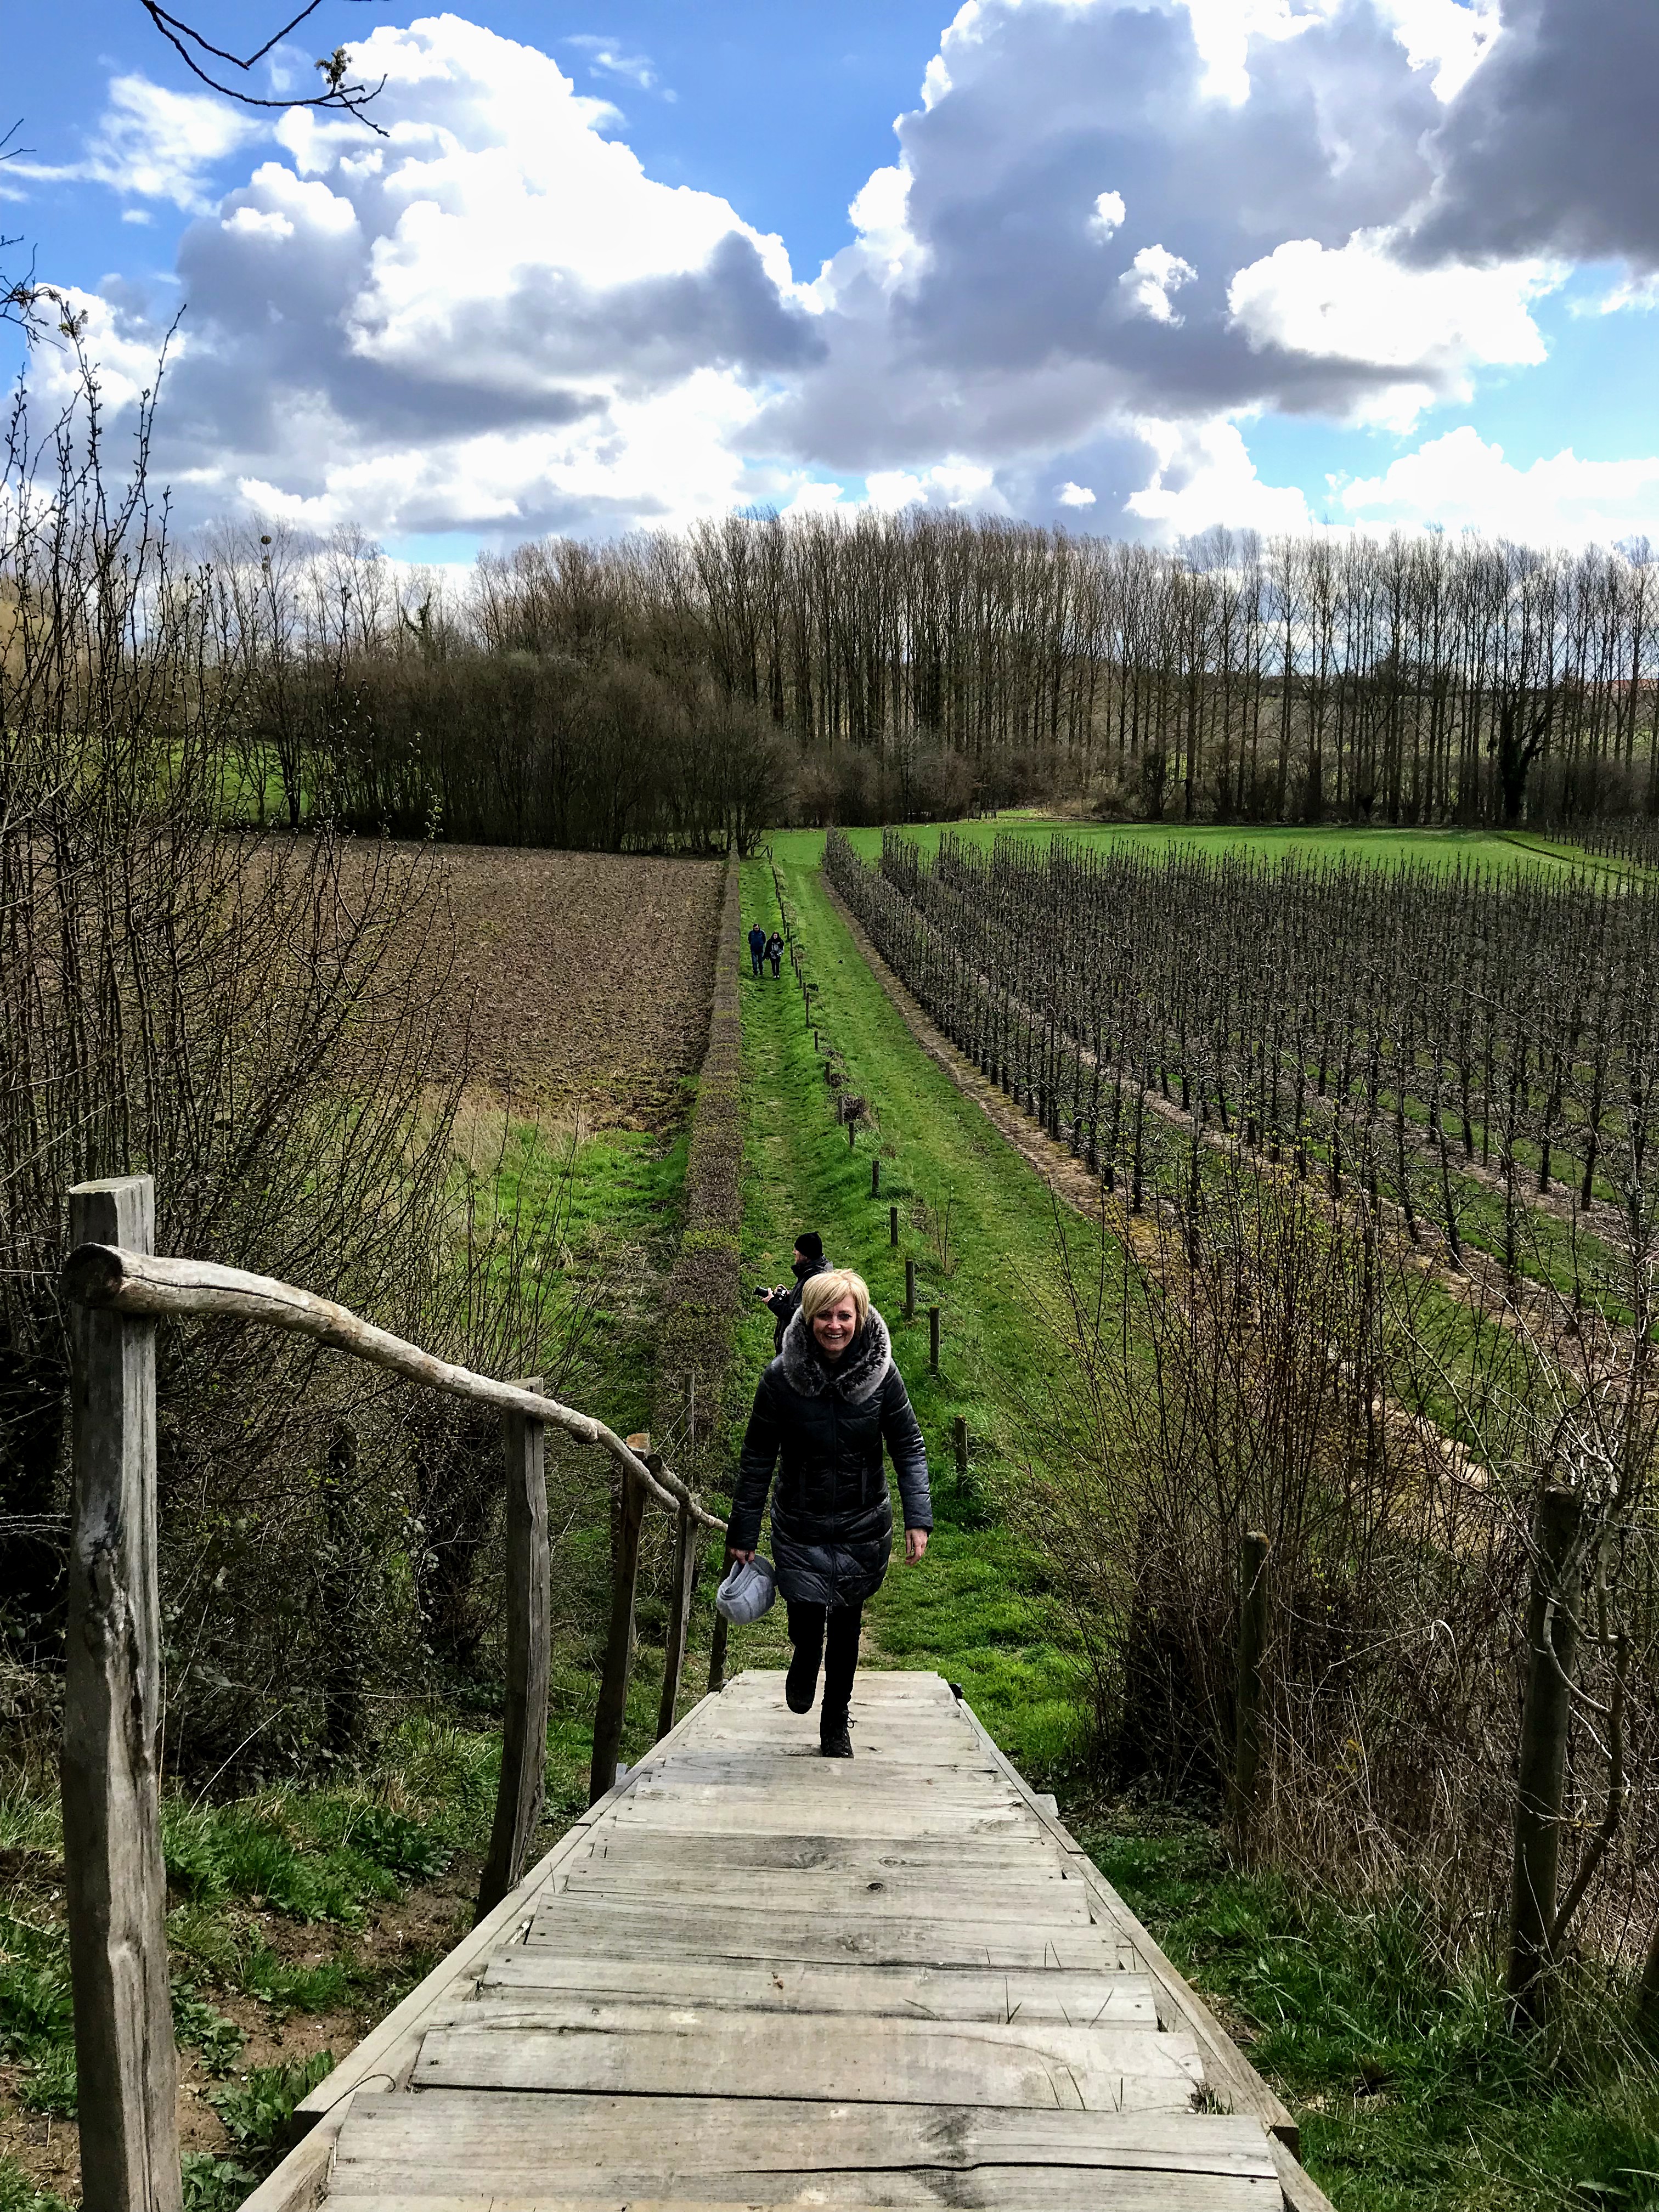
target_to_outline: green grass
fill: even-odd
[[[1548,869],[1575,866],[1616,875],[1643,873],[1631,864],[1594,858],[1570,845],[1526,832],[1326,826],[1184,824],[1180,823],[1129,824],[1051,819],[1021,811],[956,823],[902,825],[927,854],[936,851],[943,828],[970,843],[988,847],[999,835],[1012,835],[1043,843],[1058,835],[1094,849],[1121,846],[1157,854],[1183,847],[1212,855],[1237,852],[1272,860],[1360,860],[1380,867],[1418,865]],[[883,831],[872,827],[847,831],[854,848],[866,860],[879,853]],[[792,840],[822,839],[822,832],[781,832],[773,841],[779,857]]]
[[[816,1228],[831,1259],[860,1270],[893,1332],[895,1352],[927,1440],[938,1525],[927,1559],[915,1570],[896,1564],[866,1617],[875,1661],[935,1668],[958,1683],[1024,1771],[1054,1773],[1076,1751],[1081,1723],[1075,1656],[1036,1560],[1000,1518],[998,1498],[1035,1441],[1028,1414],[1062,1354],[1032,1295],[1050,1269],[1055,1227],[1052,1200],[1040,1178],[916,1045],[830,904],[816,866],[820,839],[776,840],[780,869],[811,977],[821,986],[814,1007],[821,1043],[841,1054],[850,1089],[871,1100],[879,1126],[848,1148],[792,976],[743,982],[746,1168],[743,1270],[745,1284],[787,1281],[794,1236]],[[781,1662],[782,1624],[771,1615],[756,1629],[732,1632],[731,1666]],[[772,877],[763,857],[744,869],[744,925],[778,919]],[[739,1365],[752,1377],[771,1353],[771,1318],[757,1304],[739,1331]],[[917,1202],[952,1208],[948,1261],[915,1217]],[[969,1482],[957,1484],[951,1433],[955,1416],[966,1417],[970,1441]],[[927,1308],[941,1307],[941,1372],[929,1373]],[[917,1261],[917,1319],[903,1322],[904,1260]],[[900,1206],[901,1243],[889,1244],[889,1205]],[[870,1197],[871,1161],[880,1156],[882,1194]]]
[[[1133,1910],[1152,1926],[1178,1966],[1221,2003],[1261,2068],[1301,2116],[1303,2161],[1344,2212],[1553,2212],[1569,2204],[1650,2212],[1659,2207],[1659,2077],[1644,2055],[1607,2047],[1593,1991],[1579,1992],[1561,2046],[1510,2035],[1496,1976],[1480,1966],[1449,1972],[1422,1905],[1405,1894],[1352,1911],[1310,1893],[1304,1885],[1231,1869],[1208,1830],[1172,1820],[1093,1825],[1073,1817],[1082,1841]]]

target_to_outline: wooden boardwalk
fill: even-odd
[[[701,1703],[307,2102],[313,2131],[250,2203],[249,2212],[289,2212],[325,2201],[331,2212],[501,2212],[683,2204],[1029,2207],[1051,2212],[1271,2212],[1324,2204],[1268,2129],[1291,2133],[1285,2114],[1115,1895],[937,1674],[861,1674],[854,1696],[855,1759],[828,1762],[817,1754],[817,1718],[787,1712],[781,1674],[753,1673]]]

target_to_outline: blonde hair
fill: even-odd
[[[830,1269],[808,1278],[802,1287],[800,1310],[809,1326],[818,1313],[848,1297],[855,1306],[859,1327],[862,1328],[870,1310],[870,1294],[865,1280],[852,1269]]]

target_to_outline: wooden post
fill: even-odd
[[[914,1322],[915,1311],[915,1263],[914,1258],[907,1258],[905,1264],[905,1297],[904,1315],[907,1322]]]
[[[82,2193],[90,2212],[180,2212],[181,2179],[175,2108],[177,2069],[165,1928],[166,1883],[159,1820],[158,1771],[161,1720],[155,1454],[155,1321],[71,1305],[70,1324],[74,1477],[61,1779],[69,1943],[72,1978]],[[154,1251],[154,1183],[148,1176],[84,1183],[70,1192],[70,1245],[114,1244],[146,1254]]]
[[[618,1528],[611,1610],[599,1695],[595,1715],[590,1783],[590,1804],[606,1794],[615,1783],[633,1659],[635,1607],[641,1526],[645,1502],[644,1486],[631,1472],[624,1472]],[[650,1450],[650,1436],[644,1434],[628,1437],[629,1447],[642,1456]]]
[[[968,1433],[965,1417],[959,1415],[953,1419],[953,1440],[956,1473],[959,1483],[966,1481],[969,1472]]]
[[[847,1115],[846,1123],[849,1149],[854,1149],[856,1139],[856,1117],[850,1114]]]
[[[940,1309],[935,1304],[929,1307],[930,1370],[936,1376],[939,1372],[939,1355]]]
[[[1550,1487],[1540,1495],[1534,1524],[1531,1585],[1526,1625],[1527,1669],[1521,1725],[1507,1988],[1516,2021],[1541,2026],[1547,2008],[1546,1971],[1550,1962],[1552,1927],[1555,1917],[1571,1677],[1577,1645],[1580,1577],[1565,1572],[1569,1553],[1580,1528],[1584,1506],[1580,1494]]]
[[[898,1207],[895,1204],[890,1206],[890,1244],[896,1249],[899,1242]]]
[[[1247,1850],[1255,1802],[1261,1754],[1261,1662],[1267,1640],[1268,1591],[1266,1569],[1271,1546],[1266,1534],[1251,1530],[1243,1537],[1240,1548],[1239,1602],[1235,1698],[1235,1742],[1231,1798],[1234,1845],[1240,1853]]]
[[[871,1194],[872,1199],[878,1198],[880,1192],[880,1162],[878,1155],[872,1158],[872,1171]]]
[[[673,1727],[687,1643],[698,1559],[698,1531],[695,1521],[682,1504],[677,1517],[675,1571],[675,1601],[669,1622],[656,1739],[659,1741]]]
[[[724,1615],[717,1612],[711,1642],[708,1690],[710,1694],[716,1694],[723,1690],[724,1685],[728,1623]]]
[[[475,1909],[475,1926],[518,1884],[542,1811],[545,1771],[550,1638],[550,1578],[544,1462],[545,1425],[510,1412],[501,1416],[506,1478],[506,1676],[501,1765],[491,1838]],[[541,1377],[526,1378],[519,1387],[540,1391]]]

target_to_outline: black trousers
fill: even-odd
[[[858,1660],[862,1604],[831,1607],[787,1601],[788,1634],[803,1671],[809,1666],[815,1680],[821,1658],[823,1668],[823,1713],[843,1715],[848,1705]]]

